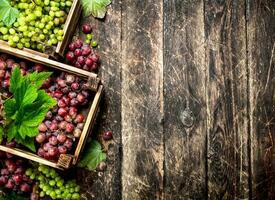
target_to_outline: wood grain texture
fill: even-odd
[[[163,6],[162,1],[155,0],[145,1],[138,1],[124,0],[122,3],[122,97],[122,135],[123,151],[122,174],[122,195],[123,199],[143,200],[148,199],[152,200],[162,198],[163,184],[163,130],[161,122],[163,115],[163,80],[162,76],[163,72],[162,52],[163,48],[162,42],[163,38],[162,32],[163,24]]]
[[[206,78],[205,74],[206,70],[205,60],[204,33],[204,17],[203,0],[198,0],[194,1],[188,0],[183,1],[179,0],[165,0],[164,3],[164,110],[165,114],[164,119],[165,149],[165,199],[203,199],[206,195],[206,170],[205,166],[206,160],[206,101],[205,97],[206,93],[205,82]]]
[[[275,130],[275,57],[275,2],[271,0],[255,1],[248,0],[247,3],[247,22],[248,60],[250,95],[250,121],[251,143],[252,189],[252,199],[264,199],[268,200],[275,199],[275,150],[274,146]]]
[[[114,200],[121,199],[122,190],[121,173],[122,150],[121,137],[121,67],[121,0],[113,0],[111,5],[108,8],[108,12],[104,21],[95,19],[92,17],[82,19],[79,29],[81,30],[81,25],[85,23],[90,23],[93,27],[93,32],[99,44],[98,52],[101,57],[101,66],[99,71],[99,75],[105,88],[105,95],[102,100],[101,111],[99,116],[97,125],[92,132],[94,139],[98,134],[98,138],[101,138],[101,134],[105,131],[112,130],[114,138],[111,142],[105,143],[102,141],[104,146],[108,153],[107,156],[107,170],[103,172],[94,173],[84,170],[79,171],[79,179],[81,179],[81,184],[85,192],[85,196],[87,200],[95,199]],[[81,37],[85,38],[82,34]]]
[[[247,79],[246,54],[245,2],[237,0],[221,1],[205,0],[205,32],[207,45],[206,48],[206,61],[208,66],[206,88],[207,86],[208,150],[208,199],[247,199],[249,194],[248,174],[249,170],[249,163],[247,151],[248,131],[248,126]]]

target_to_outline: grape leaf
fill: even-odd
[[[39,72],[36,72],[32,73],[26,76],[26,78],[28,78],[31,83],[37,88],[40,88],[43,84],[52,74],[52,72],[43,72],[37,73]]]
[[[0,144],[2,142],[4,133],[3,127],[0,127]]]
[[[86,145],[88,145],[84,152],[83,156],[81,160],[78,165],[78,167],[86,167],[90,170],[95,170],[99,164],[101,162],[105,160],[106,160],[106,152],[105,154],[102,150],[101,144],[97,141],[93,141],[90,143]]]
[[[84,16],[88,16],[92,14],[94,17],[99,18],[104,18],[107,10],[106,6],[107,7],[112,1],[110,0],[82,0],[82,3]]]
[[[19,11],[15,8],[14,8],[10,5],[9,1],[5,0],[0,0],[0,21],[3,21],[6,26],[10,26],[15,22],[19,15]]]
[[[36,127],[40,125],[43,121],[49,109],[48,107],[44,106],[43,105],[40,109],[36,110],[35,109],[35,113],[28,114],[25,118],[24,116],[24,122],[23,120],[22,124],[29,127]]]
[[[18,87],[19,86],[20,86],[22,79],[21,72],[19,68],[15,68],[14,72],[13,70],[13,75],[10,80],[10,86],[9,88],[10,92],[15,92],[15,91]]]
[[[18,131],[20,135],[23,138],[21,139],[25,139],[28,135],[28,137],[36,137],[34,136],[38,135],[39,131],[37,127],[30,127],[26,125],[23,122],[20,126],[19,130]]]
[[[11,76],[11,84],[9,89],[13,93],[13,97],[5,102],[4,106],[5,116],[10,123],[7,126],[7,134],[8,142],[15,138],[18,143],[22,144],[27,147],[33,151],[35,151],[34,141],[33,137],[34,137],[39,133],[38,128],[39,124],[41,124],[45,117],[49,109],[56,105],[56,101],[43,90],[38,90],[43,84],[46,79],[49,78],[52,73],[48,72],[39,73],[35,72],[26,76],[21,76],[19,68],[15,68]]]
[[[14,121],[13,123],[11,123],[8,129],[7,133],[8,139],[7,137],[9,143],[16,135],[18,131],[18,127],[15,123]]]
[[[11,118],[12,118],[12,117],[16,112],[16,103],[15,99],[9,99],[5,101],[4,106],[4,110],[6,117]]]

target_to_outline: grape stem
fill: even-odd
[[[34,0],[30,0],[36,5],[37,5]]]

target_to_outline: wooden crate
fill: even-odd
[[[56,168],[61,169],[67,169],[75,165],[77,162],[81,152],[82,151],[88,136],[92,128],[99,110],[99,106],[103,91],[103,86],[100,81],[96,74],[86,71],[55,61],[40,56],[36,54],[34,55],[27,51],[16,49],[4,44],[0,44],[0,52],[9,54],[18,58],[24,59],[35,63],[39,63],[44,65],[50,68],[74,74],[86,80],[89,84],[91,90],[95,92],[95,96],[90,105],[88,112],[83,130],[76,147],[75,151],[73,155],[69,154],[65,154],[60,156],[57,162],[50,161],[40,157],[38,155],[16,148],[11,148],[1,145],[0,146],[0,150],[31,160],[36,162]]]
[[[63,40],[59,42],[58,42],[57,46],[53,46],[46,49],[45,53],[42,53],[38,51],[27,48],[23,48],[24,51],[47,58],[52,58],[56,59],[64,56],[66,49],[68,46],[73,36],[81,14],[82,8],[80,0],[74,0],[72,5],[68,14],[68,16],[64,25],[64,31]],[[7,42],[3,41],[0,40],[1,44],[7,44]]]

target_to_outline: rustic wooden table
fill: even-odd
[[[114,141],[104,146],[108,149],[108,169],[103,173],[80,170],[78,176],[85,192],[86,199],[127,199],[131,200],[176,199],[257,199],[262,200],[275,199],[275,161],[274,157],[275,119],[275,52],[275,2],[271,0],[153,0],[146,1],[113,0],[105,20],[82,19],[82,23],[91,22],[94,26],[95,34],[99,41],[102,64],[100,74],[106,89],[101,115],[94,133],[101,133],[106,130],[114,130]]]

